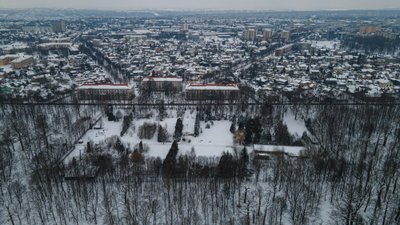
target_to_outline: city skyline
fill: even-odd
[[[332,2],[325,2],[314,0],[302,0],[301,2],[293,0],[270,0],[266,1],[258,0],[250,0],[246,1],[240,0],[223,0],[213,1],[209,0],[201,1],[190,0],[186,1],[174,0],[168,0],[164,1],[160,0],[142,1],[132,0],[134,1],[122,0],[109,1],[101,0],[91,0],[79,1],[75,0],[67,1],[61,1],[41,0],[35,1],[21,0],[13,1],[8,0],[0,2],[0,8],[71,8],[75,9],[126,10],[141,10],[145,9],[166,10],[197,10],[201,9],[224,10],[274,10],[278,11],[291,10],[341,10],[364,9],[389,9],[400,8],[400,2],[393,0],[374,1],[372,0],[340,0]]]

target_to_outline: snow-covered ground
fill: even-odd
[[[196,112],[191,113],[188,109],[182,117],[183,121],[183,135],[182,139],[179,143],[179,154],[184,154],[194,149],[197,156],[219,156],[226,151],[232,151],[233,141],[232,135],[229,130],[232,121],[223,120],[204,123],[206,122],[200,121],[201,133],[197,138],[193,136]],[[177,118],[166,118],[162,121],[158,121],[154,118],[149,119],[137,119],[133,121],[130,128],[121,139],[125,147],[129,147],[132,148],[141,141],[145,144],[149,146],[149,151],[145,154],[148,156],[159,157],[164,159],[170,149],[172,142],[161,143],[157,141],[157,131],[152,139],[140,139],[137,134],[138,128],[146,122],[159,124],[167,130],[172,139],[174,132]],[[75,145],[75,149],[64,159],[64,163],[68,164],[74,157],[77,158],[84,153],[87,142],[93,141],[94,144],[100,143],[106,139],[115,135],[119,136],[122,128],[122,120],[117,122],[107,120],[104,116],[102,119],[103,129],[91,129],[84,135],[79,143]],[[206,123],[210,124],[210,128],[206,128]]]
[[[324,48],[327,49],[336,49],[340,47],[340,41],[311,41],[312,46],[313,46],[320,49]]]
[[[292,111],[288,110],[284,115],[283,120],[284,124],[286,124],[288,128],[289,133],[298,137],[300,137],[302,136],[304,132],[309,133],[309,132],[306,127],[305,124],[304,120],[299,117],[299,116],[296,118]]]
[[[185,154],[194,149],[197,156],[219,156],[226,151],[233,151],[234,145],[232,135],[229,130],[232,121],[224,120],[209,122],[200,121],[200,128],[201,131],[198,137],[193,136],[196,111],[186,110],[182,116],[183,124],[183,134],[182,139],[179,143],[179,154]],[[153,117],[149,119],[134,119],[125,135],[121,139],[124,146],[132,150],[140,141],[149,146],[149,150],[145,155],[147,156],[165,158],[171,146],[177,117],[166,118],[161,121]],[[122,120],[117,122],[112,121],[108,121],[106,117],[102,117],[103,129],[90,129],[82,138],[80,143],[76,144],[74,150],[63,160],[66,165],[75,157],[76,159],[85,154],[85,148],[88,141],[97,144],[113,136],[119,136],[122,128]],[[157,131],[154,135],[152,139],[140,139],[137,134],[140,126],[147,122],[160,125],[167,130],[170,137],[170,141],[163,143],[157,142]],[[289,133],[297,137],[301,137],[304,131],[308,133],[304,120],[299,117],[295,118],[293,112],[289,110],[284,114],[283,121],[287,126]],[[287,149],[287,146],[272,146],[276,148],[283,148],[291,154],[293,150],[297,155],[303,148]],[[207,122],[211,128],[206,128]],[[253,150],[251,145],[248,150]]]

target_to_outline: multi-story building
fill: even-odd
[[[257,34],[256,29],[251,28],[249,29],[248,29],[244,31],[242,36],[243,40],[250,41],[255,41],[256,35]]]
[[[79,87],[78,88],[78,96],[80,100],[131,100],[134,96],[134,91],[133,86],[131,86],[127,84],[84,84]]]
[[[11,67],[14,69],[20,69],[33,64],[33,57],[30,55],[7,55],[9,56],[2,57],[0,60],[0,65],[4,65],[11,64]]]
[[[289,31],[284,30],[282,31],[281,32],[281,38],[282,42],[286,42],[284,43],[288,42],[290,35]]]
[[[60,21],[53,21],[52,24],[52,28],[53,32],[57,33],[61,33],[65,31],[65,25],[64,21],[58,20]]]
[[[150,77],[145,77],[142,81],[142,89],[146,91],[160,91],[165,92],[172,91],[170,92],[182,91],[182,85],[183,79],[178,77],[162,77],[148,76]]]
[[[272,30],[270,29],[264,29],[263,32],[263,39],[264,41],[268,41],[272,39]]]
[[[232,84],[190,84],[186,87],[185,91],[186,93],[186,99],[189,100],[234,100],[238,98],[239,94],[239,88],[236,84],[230,83]]]

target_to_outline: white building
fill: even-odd
[[[270,29],[264,29],[263,32],[263,39],[264,41],[268,41],[272,39],[272,30]]]
[[[250,28],[252,29],[248,29],[244,31],[242,36],[243,40],[250,41],[255,41],[255,39],[257,34],[256,29]]]
[[[133,98],[134,96],[134,91],[133,86],[131,86],[127,84],[84,84],[78,87],[78,95],[79,99],[84,100],[129,100]]]

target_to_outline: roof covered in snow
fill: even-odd
[[[114,90],[116,89],[129,90],[133,88],[127,84],[84,84],[77,88],[82,90],[85,89],[110,89]]]
[[[161,77],[149,76],[151,77],[147,77],[143,78],[144,83],[145,82],[150,81],[160,81],[158,82],[165,81],[171,81],[182,82],[183,80],[182,78],[176,77]]]
[[[254,145],[254,151],[260,151],[268,153],[273,152],[284,152],[292,156],[300,156],[301,151],[305,150],[304,149],[304,147],[300,146],[286,146],[268,145]]]
[[[239,88],[236,84],[230,83],[232,84],[190,84],[186,86],[186,90],[237,90],[238,92]]]

